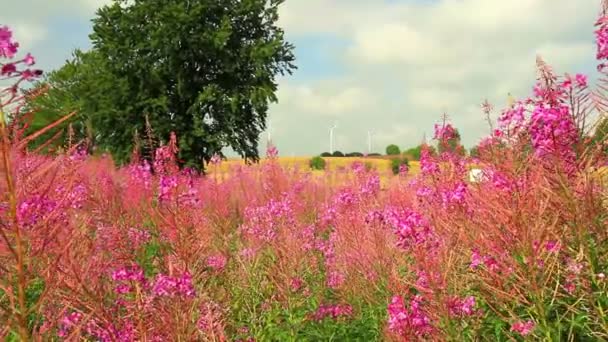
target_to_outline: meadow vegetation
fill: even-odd
[[[277,148],[269,145],[264,162],[251,166],[214,155],[208,162],[206,175],[182,166],[177,158],[182,147],[175,133],[155,151],[151,160],[140,157],[135,149],[128,165],[117,167],[109,155],[89,157],[85,144],[68,138],[64,152],[43,155],[27,148],[30,142],[70,118],[65,116],[34,134],[25,135],[29,115],[17,115],[25,97],[16,86],[3,90],[0,120],[1,149],[0,218],[0,336],[6,340],[167,341],[408,341],[541,340],[595,341],[608,339],[608,205],[604,180],[597,172],[606,166],[606,140],[593,138],[593,122],[606,111],[608,80],[591,89],[584,74],[558,76],[540,58],[537,62],[539,77],[531,95],[500,111],[494,132],[479,144],[475,157],[467,157],[456,148],[457,132],[447,121],[434,126],[439,154],[423,144],[418,162],[390,177],[390,160],[382,160],[383,167],[374,167],[370,158],[327,159],[327,171],[312,174],[306,157],[289,164],[280,161]],[[34,57],[15,58],[18,48],[7,27],[0,27],[1,76],[19,83],[31,80],[40,73],[30,69]],[[602,15],[596,24],[598,70],[603,73],[608,56],[608,17]],[[481,183],[468,183],[468,169],[472,163],[484,171]],[[482,109],[489,117],[494,111],[486,102]]]

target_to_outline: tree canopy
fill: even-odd
[[[45,113],[54,115],[67,112],[73,108],[81,112],[77,121],[91,129],[97,146],[112,153],[117,162],[125,163],[131,155],[135,133],[145,131],[147,117],[156,137],[166,142],[171,131],[176,133],[180,148],[179,159],[186,165],[198,168],[214,154],[221,153],[222,148],[229,147],[248,160],[258,160],[258,138],[266,126],[266,117],[270,102],[276,102],[277,76],[289,74],[295,69],[293,45],[285,41],[282,29],[276,26],[279,6],[284,0],[143,0],[137,1],[115,0],[112,4],[102,7],[93,19],[92,50],[85,52],[77,51],[71,61],[47,77],[46,81],[54,90],[35,104]]]

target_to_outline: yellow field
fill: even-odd
[[[343,168],[349,168],[353,163],[358,162],[369,163],[382,174],[390,171],[390,160],[382,159],[359,157],[326,157],[322,158],[326,161],[326,171],[337,171]],[[303,170],[309,169],[309,162],[312,157],[280,157],[279,162],[281,166],[290,168],[297,167]],[[217,171],[221,173],[227,173],[234,165],[246,165],[242,159],[228,159],[227,161],[223,161]],[[420,169],[419,161],[409,161],[410,173],[417,174]],[[209,167],[210,172],[214,172],[214,167]],[[315,171],[315,173],[321,173],[324,171]],[[266,162],[262,158],[261,163]]]

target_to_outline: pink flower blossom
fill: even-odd
[[[26,65],[31,66],[35,64],[35,58],[29,53],[27,53],[23,60],[23,61]]]
[[[218,153],[214,153],[210,160],[210,162],[211,164],[216,166],[220,165],[222,160],[220,155]]]
[[[341,272],[333,271],[331,272],[330,272],[327,278],[327,285],[328,287],[333,289],[337,289],[342,286],[345,280],[345,277]]]
[[[195,297],[195,291],[194,287],[192,283],[192,279],[191,275],[187,271],[179,278],[167,276],[160,273],[156,278],[152,290],[155,295],[161,297],[172,297],[176,296],[191,297]]]
[[[520,321],[513,323],[510,330],[514,332],[516,332],[523,336],[525,336],[529,334],[533,331],[535,327],[535,323],[531,320],[527,320],[529,321]]]
[[[8,64],[4,64],[0,70],[0,75],[3,76],[11,76],[11,74],[16,73],[17,69],[14,63],[6,63]]]
[[[291,291],[296,292],[297,292],[302,288],[303,284],[303,282],[301,278],[295,277],[296,278],[292,278],[290,282],[290,287]]]
[[[578,87],[583,88],[587,87],[587,76],[582,74],[576,74],[575,78]]]
[[[0,26],[0,57],[6,58],[10,59],[14,57],[17,52],[19,45],[17,42],[12,42],[12,31],[6,26]]]
[[[458,297],[451,298],[448,302],[448,308],[451,316],[457,317],[472,316],[475,312],[474,308],[476,303],[474,296],[469,296],[464,299],[456,298]]]
[[[333,318],[331,319],[336,319],[340,317],[348,317],[352,315],[353,311],[351,305],[321,305],[312,316],[312,319],[316,321],[320,321],[328,317]]]
[[[207,266],[211,268],[216,271],[222,271],[225,267],[227,263],[227,258],[223,255],[219,254],[217,255],[211,256],[207,258]]]
[[[432,331],[432,327],[430,319],[426,313],[422,309],[422,297],[416,296],[410,300],[409,308],[405,307],[403,299],[399,296],[394,296],[391,301],[388,307],[388,313],[389,317],[388,322],[388,328],[393,333],[403,337],[407,337],[412,335],[421,337],[428,334]]]

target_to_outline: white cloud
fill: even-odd
[[[348,115],[355,111],[372,107],[374,103],[371,90],[356,86],[332,84],[325,85],[317,84],[313,87],[305,85],[293,85],[289,83],[283,83],[280,87],[277,95],[280,100],[279,104],[286,112],[300,111],[315,115],[338,117]]]
[[[433,122],[446,110],[455,124],[462,126],[464,143],[475,143],[487,130],[479,105],[486,98],[500,108],[505,104],[508,93],[521,97],[529,95],[535,79],[535,58],[538,53],[560,73],[577,72],[586,65],[592,71],[594,61],[593,26],[599,11],[599,0],[440,0],[431,2],[411,0],[384,2],[376,0],[309,0],[305,1],[287,1],[281,11],[281,23],[285,28],[288,39],[310,34],[337,37],[348,41],[339,57],[346,69],[346,75],[330,83],[326,80],[288,86],[307,90],[293,96],[279,95],[281,111],[292,117],[311,115],[342,115],[361,125],[352,135],[373,124],[383,130],[378,141],[414,144],[420,141],[423,131],[431,131]],[[344,83],[358,91],[345,92]]]

